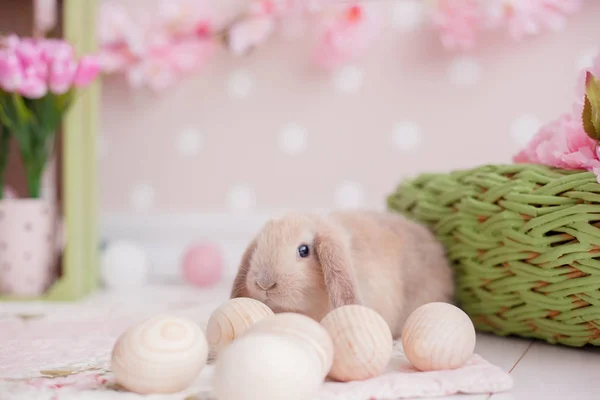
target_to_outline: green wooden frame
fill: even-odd
[[[8,297],[0,297],[0,301],[13,300],[31,300],[68,301],[80,299],[95,290],[99,283],[98,253],[99,245],[97,224],[97,167],[96,144],[99,121],[100,82],[99,79],[81,93],[67,113],[62,127],[63,143],[63,164],[61,169],[64,183],[63,204],[66,241],[62,261],[62,275],[43,296],[28,299]],[[97,0],[63,0],[63,38],[71,43],[77,53],[88,54],[96,51],[97,47],[96,30]]]

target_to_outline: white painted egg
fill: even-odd
[[[249,298],[235,298],[228,301],[215,310],[208,321],[207,328],[207,340],[211,350],[218,355],[224,349],[233,341],[244,333],[250,326],[266,317],[274,315],[273,311],[266,305],[260,301]]]
[[[334,309],[324,317],[321,323],[329,333],[334,345],[334,358],[332,367],[329,374],[330,378],[341,381],[365,380],[380,375],[385,369],[390,361],[393,349],[393,338],[389,327],[381,315],[369,308],[358,305],[349,305]]]
[[[421,306],[411,313],[404,325],[402,335],[403,348],[407,358],[414,367],[422,371],[447,370],[455,369],[464,365],[473,353],[476,342],[476,333],[472,322],[466,313],[456,306],[447,303],[435,302]]]
[[[323,326],[313,319],[304,315],[296,313],[279,313],[262,320],[250,327],[244,336],[267,333],[293,337],[296,338],[307,347],[307,351],[313,351],[320,363],[323,380],[329,372],[333,361],[333,343],[327,331]]]
[[[130,328],[119,337],[113,349],[111,363],[112,370],[116,377],[117,383],[130,391],[142,394],[163,393],[175,393],[186,389],[198,376],[206,364],[208,353],[208,345],[201,329],[196,323],[188,319],[175,316],[156,316],[140,323]]]
[[[319,389],[323,381],[319,360],[315,356],[315,352],[307,351],[306,347],[297,337],[265,333],[245,335],[235,341],[223,351],[216,363],[213,378],[213,389],[216,397],[220,400],[312,400]]]

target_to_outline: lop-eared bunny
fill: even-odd
[[[423,304],[437,301],[452,302],[454,293],[453,275],[442,245],[427,228],[396,214],[373,212],[345,211],[322,216],[310,214],[291,214],[269,221],[252,241],[244,253],[231,292],[231,297],[250,297],[263,302],[277,312],[299,312],[320,321],[331,309],[350,304],[362,304],[375,310],[387,321],[395,339],[400,336],[404,321],[413,310]]]

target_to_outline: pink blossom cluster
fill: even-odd
[[[84,56],[79,59],[76,58],[73,48],[66,41],[55,39],[42,39],[22,38],[12,35],[3,39],[0,43],[0,88],[6,92],[18,93],[24,97],[34,99],[43,97],[49,92],[59,95],[67,92],[73,87],[84,87],[91,83],[96,77],[100,71],[100,65],[94,56]]]
[[[565,113],[541,128],[524,149],[517,153],[512,160],[518,163],[527,163],[540,164],[567,169],[581,169],[594,172],[600,183],[600,160],[598,148],[598,141],[591,138],[584,130],[582,116],[585,94],[585,77],[582,83],[581,79],[577,85],[577,98],[570,112]],[[591,74],[600,77],[600,52],[596,57],[591,67],[582,72],[582,76],[590,78]]]
[[[214,50],[214,43],[211,37],[213,30],[213,19],[208,8],[203,1],[178,2],[174,1],[163,1],[155,14],[143,13],[138,19],[134,19],[131,14],[123,5],[116,3],[104,3],[101,9],[100,36],[102,47],[100,57],[103,70],[108,73],[126,72],[129,83],[135,87],[148,86],[157,90],[170,86],[178,76],[195,70],[202,66]]]
[[[567,16],[574,14],[581,9],[583,0],[437,0],[433,11],[432,20],[434,25],[439,31],[442,43],[447,49],[471,50],[476,44],[478,35],[484,31],[505,27],[512,38],[518,40],[526,36],[538,34],[545,29],[556,31],[564,27]]]
[[[369,48],[380,32],[381,22],[378,15],[364,5],[355,5],[342,9],[327,18],[324,18],[319,29],[318,43],[316,51],[316,61],[321,65],[330,68],[351,60],[355,59]]]
[[[155,13],[138,13],[135,18],[130,10],[118,3],[104,2],[101,9],[100,38],[102,45],[102,67],[108,73],[125,73],[130,84],[135,87],[145,86],[157,90],[165,89],[181,77],[204,66],[220,46],[224,45],[228,51],[235,55],[246,55],[267,41],[287,18],[311,16],[318,13],[324,13],[317,26],[317,48],[315,54],[319,65],[329,66],[344,62],[355,57],[368,47],[378,30],[378,21],[365,5],[337,5],[331,0],[259,0],[251,2],[243,14],[231,21],[219,22],[219,17],[208,5],[206,0],[164,0]]]

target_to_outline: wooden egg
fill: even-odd
[[[476,340],[476,333],[472,322],[465,312],[453,305],[446,303],[435,302],[421,306],[411,313],[404,325],[402,335],[403,348],[406,356],[413,366],[422,371],[447,370],[459,368],[465,364],[474,351]]]
[[[222,352],[216,363],[213,378],[213,390],[216,398],[220,400],[309,400],[314,398],[323,381],[320,362],[314,357],[314,352],[307,351],[307,347],[297,337],[286,335],[267,333],[259,333],[250,335],[245,335],[235,341]]]
[[[250,326],[266,317],[274,315],[273,311],[266,304],[250,298],[234,298],[225,303],[215,310],[208,321],[207,330],[207,340],[211,350],[215,353],[218,354],[234,340],[245,332]]]
[[[111,366],[116,378],[117,383],[129,390],[140,394],[173,393],[186,389],[198,376],[206,364],[208,352],[208,345],[201,329],[196,323],[190,320],[174,316],[156,316],[132,327],[125,331],[117,340],[112,353]]]
[[[324,317],[321,323],[329,333],[334,345],[334,359],[329,375],[333,379],[340,381],[364,380],[377,376],[383,372],[391,358],[393,347],[393,338],[389,327],[381,315],[369,308],[358,305],[349,305],[334,309]]]
[[[298,339],[301,343],[307,347],[307,351],[314,352],[315,356],[318,361],[322,371],[322,380],[326,377],[332,365],[333,359],[333,343],[327,331],[323,326],[313,319],[304,315],[296,313],[280,313],[266,318],[249,328],[244,336],[267,333],[293,337]]]

